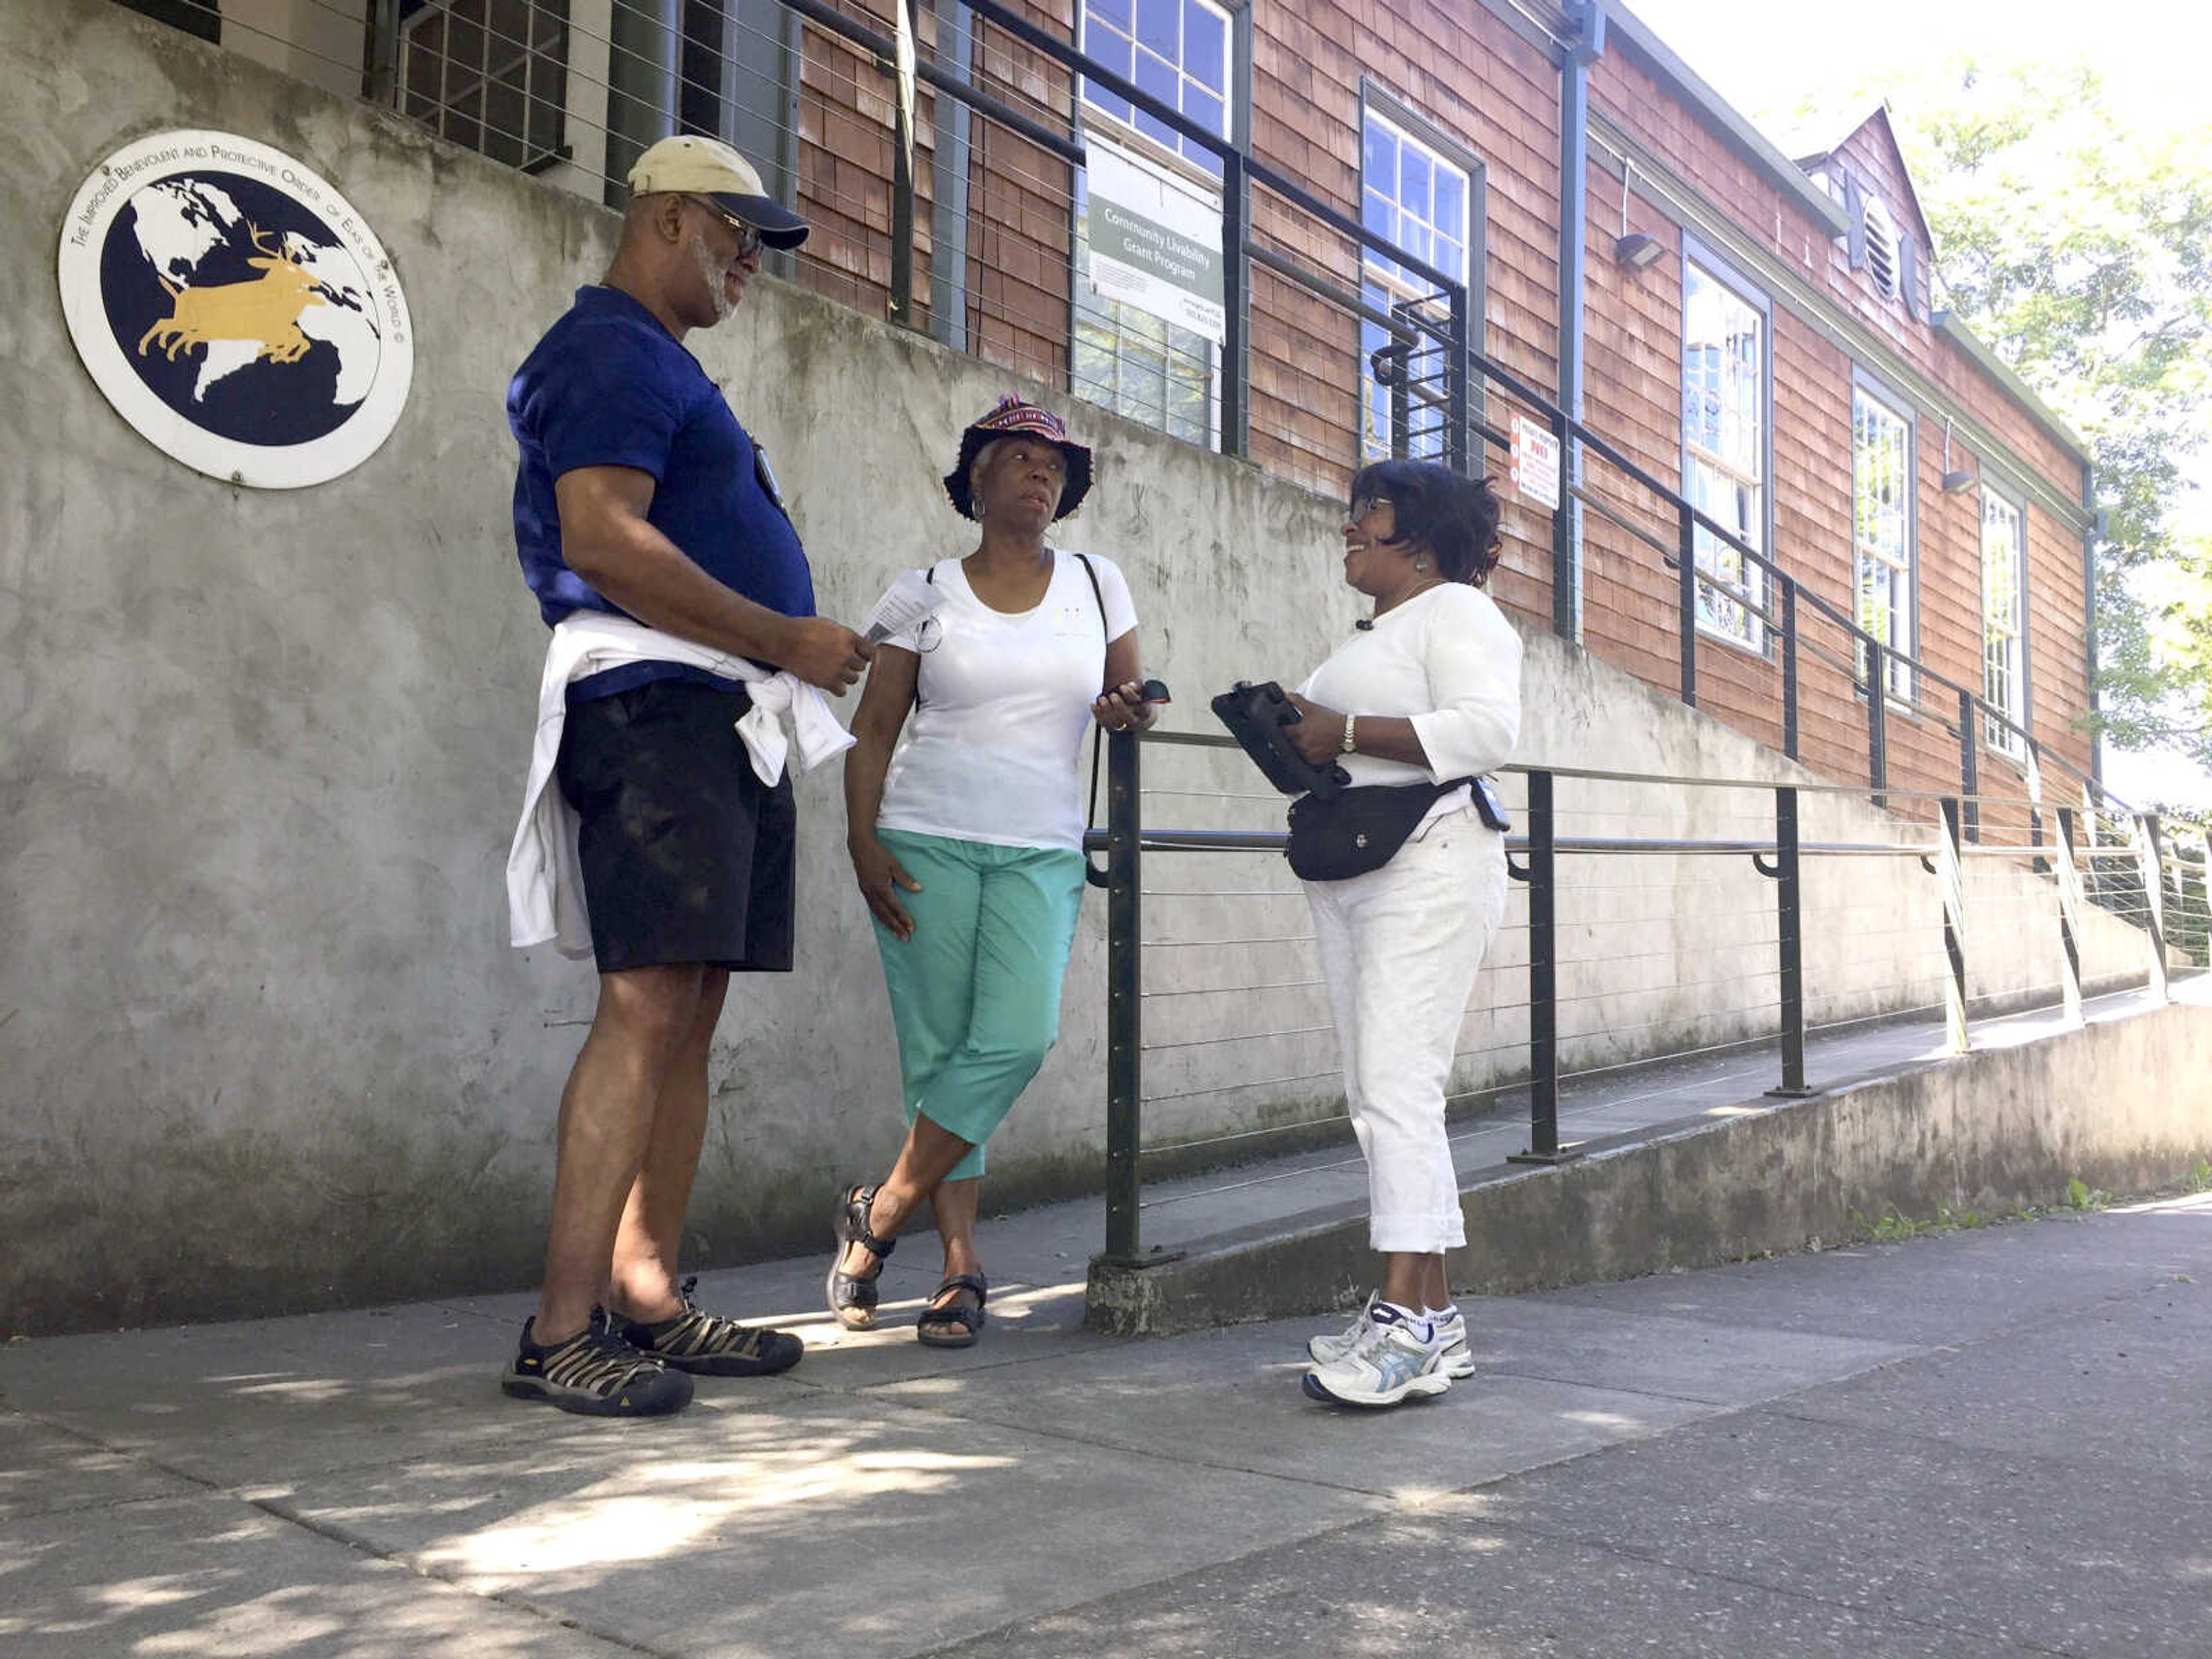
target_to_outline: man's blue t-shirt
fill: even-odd
[[[592,285],[578,289],[574,307],[536,344],[510,383],[507,413],[521,453],[513,501],[516,539],[522,571],[550,627],[580,608],[625,615],[567,566],[562,556],[555,479],[581,466],[618,465],[647,472],[657,481],[647,520],[716,580],[769,609],[795,617],[816,613],[811,571],[796,532],[769,487],[755,445],[698,361],[639,301],[617,289]],[[580,681],[572,690],[600,694],[684,671],[674,665],[637,665]]]

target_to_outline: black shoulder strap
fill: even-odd
[[[1092,730],[1092,762],[1089,805],[1086,812],[1086,826],[1096,822],[1103,735],[1094,721]],[[1089,556],[1079,551],[1073,555],[1082,564],[1092,588],[1099,612],[1103,636],[1109,628],[1103,608],[1103,592],[1095,569]],[[1085,858],[1086,879],[1093,885],[1104,886],[1105,873],[1091,866],[1087,853]]]
[[[1103,635],[1109,628],[1103,608],[1103,592],[1095,569],[1088,556],[1078,551],[1073,556],[1081,562],[1093,592],[1100,617]]]

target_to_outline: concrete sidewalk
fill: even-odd
[[[29,1341],[0,1349],[0,1653],[33,1655],[1365,1655],[2192,1654],[2212,1650],[2212,1198],[2201,1198],[1467,1306],[1480,1371],[1439,1401],[1372,1416],[1312,1406],[1295,1383],[1302,1340],[1325,1319],[1122,1343],[1081,1329],[1080,1280],[1096,1219],[1066,1221],[1065,1279],[1006,1286],[981,1346],[964,1356],[920,1350],[906,1322],[856,1340],[817,1318],[817,1260],[709,1274],[709,1304],[801,1321],[815,1349],[788,1378],[702,1384],[693,1410],[658,1424],[598,1425],[502,1399],[495,1378],[527,1300],[515,1296],[247,1323]],[[898,1257],[894,1293],[917,1298],[933,1274]]]

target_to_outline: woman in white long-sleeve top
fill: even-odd
[[[1287,730],[1308,760],[1342,763],[1355,784],[1420,792],[1393,799],[1419,815],[1404,842],[1378,868],[1347,878],[1304,882],[1342,1054],[1347,1106],[1370,1172],[1370,1245],[1382,1256],[1381,1285],[1349,1330],[1313,1339],[1304,1390],[1316,1399],[1376,1407],[1446,1390],[1453,1377],[1472,1375],[1464,1322],[1448,1291],[1443,1252],[1466,1242],[1444,1118],[1444,1093],[1474,979],[1505,909],[1504,835],[1485,822],[1468,782],[1507,760],[1519,736],[1521,647],[1517,634],[1480,586],[1497,562],[1498,504],[1488,486],[1425,462],[1387,461],[1364,469],[1354,480],[1344,539],[1344,580],[1374,601],[1373,611],[1291,697],[1302,718]]]

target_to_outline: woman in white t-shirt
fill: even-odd
[[[1091,458],[1051,412],[1009,396],[966,431],[945,489],[956,509],[981,526],[976,550],[928,570],[944,599],[933,618],[879,647],[855,717],[844,775],[850,856],[875,923],[898,1043],[908,1133],[882,1182],[845,1188],[833,1217],[839,1248],[824,1286],[830,1309],[851,1329],[873,1325],[879,1269],[908,1216],[931,1199],[944,1250],[944,1279],[917,1323],[917,1338],[929,1346],[969,1346],[984,1323],[988,1285],[974,1240],[985,1142],[1034,1075],[1056,1036],[1060,998],[1085,874],[1076,757],[1091,722],[1115,730],[1147,726],[1133,607],[1121,572],[1107,558],[1062,553],[1045,543],[1048,525],[1074,510],[1091,485]]]
[[[1373,600],[1373,611],[1291,698],[1302,717],[1286,730],[1309,761],[1340,763],[1355,785],[1417,789],[1411,804],[1434,797],[1407,841],[1381,867],[1346,878],[1304,882],[1342,1054],[1347,1103],[1370,1174],[1370,1246],[1382,1256],[1381,1286],[1347,1331],[1312,1340],[1304,1389],[1313,1398],[1377,1407],[1446,1389],[1454,1377],[1472,1375],[1463,1320],[1449,1294],[1443,1253],[1466,1242],[1444,1117],[1444,1092],[1474,978],[1505,908],[1504,836],[1485,823],[1468,782],[1507,760],[1519,732],[1521,641],[1480,585],[1497,562],[1498,505],[1489,487],[1431,464],[1392,460],[1366,467],[1354,478],[1344,540],[1345,581]]]

